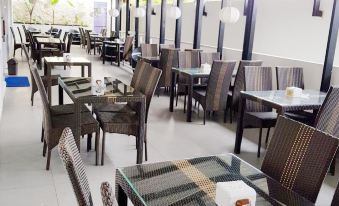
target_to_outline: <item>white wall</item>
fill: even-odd
[[[258,0],[257,20],[253,51],[253,59],[263,59],[266,65],[272,66],[285,65],[302,66],[305,70],[305,84],[306,88],[319,89],[329,29],[329,26],[333,3],[333,0],[321,0],[321,7],[323,13],[323,17],[312,17],[313,1],[307,0]],[[207,17],[203,17],[201,47],[205,50],[212,51],[216,50],[219,23],[218,14],[220,10],[220,2],[212,2],[206,2]],[[245,22],[246,18],[242,15],[236,24],[227,24],[225,28],[224,53],[224,59],[240,59],[243,41]],[[184,4],[182,15],[183,20],[182,27],[182,48],[191,48],[193,41],[194,22],[195,12],[195,3]],[[160,11],[160,6],[155,6],[157,12],[157,16],[152,16],[151,33],[154,42],[158,42],[159,33]],[[334,64],[336,68],[333,71],[332,80],[332,84],[339,84],[339,42],[338,40]],[[167,18],[166,27],[166,38],[168,42],[173,42],[175,29],[175,20]],[[233,0],[231,5],[239,8],[241,15],[243,12],[243,0],[237,1]],[[139,25],[144,28],[144,21]]]

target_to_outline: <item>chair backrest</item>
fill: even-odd
[[[163,49],[175,49],[175,45],[173,44],[160,44],[159,47],[160,54],[161,53]]]
[[[11,32],[13,37],[14,43],[15,45],[17,41],[16,40],[15,33],[13,29],[13,27],[10,27]]]
[[[17,27],[18,32],[20,37],[21,43],[24,43],[26,41],[23,41],[22,35],[19,27]]]
[[[313,202],[315,202],[321,186],[330,164],[335,154],[338,147],[339,139],[318,130],[314,128],[282,116],[280,116],[277,121],[274,133],[267,150],[261,169],[263,172],[279,182],[285,187],[296,192],[297,193]]]
[[[50,111],[50,107],[48,98],[47,93],[44,86],[43,82],[40,76],[36,67],[37,66],[31,66],[30,69],[34,79],[39,91],[43,105],[43,118],[44,130],[45,134],[49,134],[52,127],[51,115]],[[49,144],[49,140],[48,138],[44,140],[46,140],[47,144]]]
[[[339,183],[338,183],[332,200],[331,206],[338,206],[339,204]]]
[[[60,38],[61,37],[62,29],[60,29],[56,35],[53,37],[57,38]]]
[[[239,63],[238,69],[236,75],[234,83],[234,88],[232,98],[232,103],[233,109],[237,110],[238,108],[239,101],[240,95],[240,91],[243,91],[244,89],[244,80],[245,82],[244,75],[244,67],[247,66],[261,66],[263,62],[260,60],[241,60]]]
[[[220,53],[218,52],[201,52],[200,55],[200,63],[203,64],[208,63],[206,64],[212,65],[215,60],[220,60]]]
[[[315,123],[315,128],[316,128],[326,133],[328,133],[338,138],[339,138],[339,87],[335,87],[331,86],[327,93],[326,97],[317,115]]]
[[[159,69],[163,70],[162,71],[162,74],[160,82],[160,85],[165,87],[169,87],[171,86],[172,68],[175,64],[175,53],[179,52],[175,49],[162,49],[162,51],[160,55]]]
[[[280,67],[276,67],[277,87],[277,89],[281,90],[285,90],[288,87],[298,87],[304,89],[304,85],[303,68],[299,67],[282,67],[278,66]]]
[[[59,145],[58,147],[59,151],[59,155],[65,167],[72,184],[73,190],[75,194],[79,205],[84,206],[92,206],[93,204],[91,193],[85,170],[85,167],[74,139],[74,137],[70,128],[65,128],[63,131],[59,141]]]
[[[232,74],[235,67],[236,63],[235,61],[223,61],[217,60],[213,62],[210,75],[209,77],[206,96],[206,110],[211,111],[222,111],[226,109],[226,105],[227,101],[229,86],[232,78]]]
[[[66,42],[66,38],[67,38],[69,32],[66,32],[64,33],[63,42]]]
[[[125,40],[124,46],[123,57],[124,60],[128,60],[130,59],[133,47],[133,43],[134,37],[132,36],[127,36]]]
[[[178,67],[181,68],[196,68],[200,67],[200,51],[181,51],[179,52],[178,53]]]
[[[272,69],[271,67],[251,66],[245,66],[244,70],[245,82],[244,86],[244,91],[263,91],[272,90]],[[252,101],[248,100],[250,101],[246,101],[246,111],[249,112],[267,112],[272,111],[272,109],[261,104],[262,103]]]
[[[158,56],[158,45],[156,44],[142,44],[140,45],[141,49],[141,53],[142,57],[151,57]]]
[[[68,34],[68,39],[66,49],[66,53],[70,53],[71,52],[71,48],[73,40],[73,34],[71,33]]]
[[[88,48],[86,49],[90,49],[91,47],[91,42],[90,31],[88,30],[86,30],[85,33],[86,36],[84,37],[86,37],[87,45]]]
[[[146,123],[147,121],[148,113],[151,100],[156,89],[162,72],[160,69],[151,66],[150,64],[144,62],[135,68],[135,71],[133,77],[132,76],[133,87],[136,91],[140,92],[146,96]]]

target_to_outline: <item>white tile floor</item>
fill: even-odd
[[[69,180],[57,153],[57,148],[52,152],[51,167],[50,171],[45,170],[46,159],[42,157],[42,145],[40,141],[40,136],[42,113],[42,107],[39,94],[35,94],[35,106],[30,106],[30,88],[7,88],[4,106],[3,118],[0,125],[0,205],[77,205]],[[208,120],[206,126],[202,125],[202,118],[194,114],[192,123],[185,122],[185,115],[182,110],[183,106],[181,101],[173,114],[168,111],[169,96],[160,95],[160,97],[154,97],[150,109],[148,129],[149,153],[149,162],[179,159],[197,156],[208,155],[233,152],[235,137],[235,124],[223,124],[218,117]],[[93,151],[87,153],[85,147],[86,139],[82,140],[81,154],[85,162],[91,190],[95,205],[102,205],[99,188],[101,182],[106,181],[114,184],[115,168],[135,164],[136,151],[134,138],[125,135],[107,134],[105,166],[94,166],[95,155]],[[115,76],[129,83],[132,74],[129,70],[112,66],[108,62],[104,66],[97,56],[91,55],[87,56],[86,51],[74,45],[72,52],[74,56],[85,55],[93,61],[93,76]],[[259,167],[262,159],[256,159],[257,138],[258,130],[246,130],[244,136],[241,157],[252,164]],[[327,176],[317,201],[318,205],[329,205],[331,200],[338,177]],[[80,71],[77,67],[65,71],[61,68],[56,68],[53,72],[71,76],[80,76]],[[27,64],[21,59],[20,54],[16,54],[19,61],[19,75],[25,75],[29,76]],[[53,88],[53,103],[57,104],[57,88]],[[264,155],[264,148],[261,153]]]

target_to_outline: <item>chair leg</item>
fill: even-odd
[[[47,157],[46,170],[49,170],[50,166],[51,150],[49,148],[48,150]]]
[[[34,94],[32,89],[31,94],[31,106],[35,105],[34,104]]]
[[[92,148],[92,134],[88,134],[87,141],[87,152],[89,152]]]
[[[184,95],[184,113],[186,113],[186,95]]]
[[[230,122],[232,125],[233,121],[233,109],[231,105],[230,110]]]
[[[268,127],[265,141],[266,147],[268,143],[268,140],[270,132],[270,128],[269,129]]]
[[[96,163],[94,164],[98,165],[99,159],[99,149],[100,135],[100,129],[98,129],[96,133],[95,144],[96,159]]]
[[[206,118],[206,111],[203,107],[204,112],[203,119],[203,123],[205,126]]]
[[[178,104],[178,96],[180,95],[176,94],[176,108]]]
[[[224,123],[227,123],[227,109],[225,109],[224,112]]]
[[[41,142],[43,142],[44,138],[44,129],[42,124],[41,137]]]
[[[102,148],[102,152],[101,161],[101,165],[104,165],[104,161],[105,147],[105,133],[103,130]]]
[[[147,146],[147,140],[145,136],[145,142],[144,140],[145,146],[145,161],[148,161],[148,157]]]
[[[259,133],[258,149],[257,153],[257,157],[260,158],[260,151],[261,147],[262,133],[262,128],[261,126]]]
[[[44,139],[43,145],[44,143],[43,148],[43,157],[45,157],[46,153],[47,145],[46,141]]]

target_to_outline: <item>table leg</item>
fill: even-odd
[[[51,74],[51,65],[47,65],[44,61],[44,67],[47,68],[47,89],[49,104],[52,105],[52,100],[51,89],[52,85]]]
[[[146,102],[145,98],[143,101],[139,103],[139,129],[137,141],[137,164],[141,164],[143,160],[143,149],[144,141],[146,133],[145,115],[146,115],[146,106],[145,100]]]
[[[117,57],[118,61],[118,65],[120,68],[120,60],[121,62],[120,55],[120,44],[117,45],[118,51],[118,59]]]
[[[176,73],[174,72],[172,72],[171,82],[170,95],[170,102],[169,111],[172,112],[173,112],[174,101],[175,93],[175,89],[176,77]]]
[[[242,138],[243,138],[243,121],[245,109],[246,103],[246,99],[244,97],[240,96],[239,109],[238,118],[236,134],[236,137],[234,151],[235,154],[240,154]]]
[[[37,62],[39,68],[41,69],[42,67],[42,60],[41,62],[42,56],[42,52],[41,45],[39,42],[37,45],[39,53],[39,56]]]
[[[119,206],[127,206],[127,196],[123,189],[122,188],[119,184],[117,184],[116,191],[116,195],[117,201]]]
[[[91,75],[92,73],[91,68],[91,64],[90,64],[86,67],[88,67],[88,77],[89,77],[93,76]]]
[[[74,136],[76,144],[78,148],[78,149],[80,153],[80,145],[81,129],[81,104],[79,102],[75,102],[74,104],[75,110],[75,129],[74,133],[75,131],[75,136]]]
[[[102,61],[103,64],[105,64],[105,57],[106,51],[105,42],[103,42],[103,46],[102,57],[103,60]]]
[[[63,89],[59,84],[59,105],[63,105]]]
[[[94,36],[94,55],[96,55],[96,38]]]
[[[84,77],[84,66],[82,64],[81,69],[81,77]]]
[[[187,122],[191,122],[192,120],[191,121],[192,111],[192,102],[193,86],[193,79],[194,78],[190,77],[190,82],[188,88],[188,93],[187,108]]]

